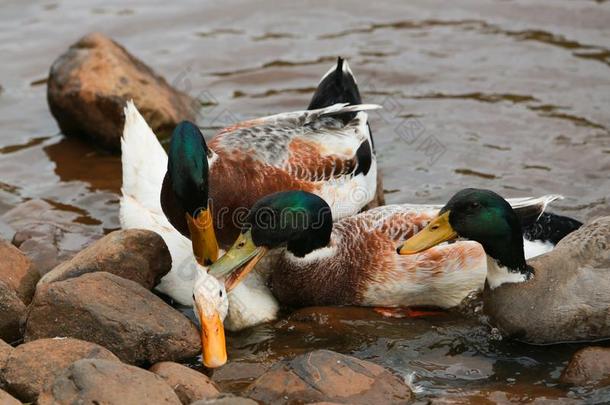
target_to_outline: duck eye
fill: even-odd
[[[474,202],[470,203],[470,208],[472,209],[476,209],[480,207],[480,203],[478,202]]]
[[[219,296],[222,297],[223,295],[223,293],[221,289],[219,292]]]
[[[195,294],[192,295],[193,301],[195,301]]]

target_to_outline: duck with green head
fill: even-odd
[[[610,217],[602,217],[573,232],[560,241],[553,251],[527,262],[524,253],[521,222],[511,207],[500,195],[488,190],[466,189],[456,193],[440,211],[437,217],[421,231],[404,242],[399,249],[400,255],[417,255],[444,242],[460,237],[479,242],[487,255],[487,271],[484,298],[485,310],[503,333],[522,341],[537,344],[610,339]]]

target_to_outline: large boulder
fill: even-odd
[[[168,305],[158,297],[137,283],[106,272],[94,272],[78,277],[39,286],[28,311],[25,332],[26,341],[55,336],[72,337],[97,343],[109,349],[124,362],[135,364],[151,364],[162,361],[172,361],[195,357],[200,354],[201,348],[199,332],[189,319]]]
[[[67,368],[50,384],[45,387],[38,398],[38,405],[106,404],[116,404],[181,405],[180,400],[169,385],[160,377],[148,371],[118,362],[95,359],[83,359],[75,362]]]
[[[80,214],[73,212],[58,209],[47,202],[42,200],[30,200],[20,204],[3,215],[3,219],[15,229],[16,233],[13,238],[13,244],[26,254],[33,264],[33,268],[39,275],[43,275],[62,262],[69,259],[101,236],[101,229],[79,223],[78,219]]]
[[[610,385],[610,348],[604,347],[587,347],[577,351],[573,356],[559,379],[564,383],[576,385]]]
[[[297,401],[306,403],[324,401],[333,401],[354,404],[401,404],[408,403],[412,398],[412,393],[409,387],[400,379],[389,371],[378,365],[349,356],[326,350],[317,350],[277,364],[255,381],[246,391],[246,396],[264,403],[288,404]]]
[[[186,405],[198,400],[205,400],[217,397],[220,393],[218,386],[205,375],[197,371],[183,365],[172,362],[161,362],[152,366],[149,370],[163,378],[173,389],[183,404]]]
[[[172,260],[168,249],[164,241],[157,233],[148,230],[131,229],[112,232],[83,250],[70,260],[59,265],[41,278],[39,284],[46,284],[80,276],[86,273],[99,272],[108,272],[136,282],[148,289],[152,289],[160,280],[166,274],[171,270]]]
[[[41,277],[33,268],[31,263],[27,256],[9,242],[0,239],[0,279],[14,290],[22,301],[26,304],[30,302],[35,290],[37,281]]]
[[[10,343],[20,339],[22,335],[21,334],[20,322],[26,311],[26,307],[13,288],[8,285],[4,282],[0,280],[0,338]]]
[[[91,33],[81,38],[56,60],[51,67],[48,81],[47,96],[50,109],[64,135],[72,136],[83,136],[93,140],[96,144],[118,152],[124,123],[123,107],[128,100],[132,99],[148,123],[156,133],[169,133],[181,121],[185,119],[194,120],[198,103],[187,95],[172,88],[163,78],[117,43],[101,33]]]
[[[119,362],[118,358],[108,350],[96,344],[76,339],[42,339],[23,344],[11,351],[5,363],[0,370],[0,381],[7,392],[24,402],[34,402],[43,386],[53,381],[60,372],[75,361],[80,359],[93,358],[104,359]]]

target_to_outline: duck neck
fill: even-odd
[[[525,260],[522,235],[514,231],[510,237],[502,241],[495,241],[495,243],[483,243],[486,252],[488,265],[487,280],[489,287],[493,289],[505,283],[515,283],[527,281],[533,276],[533,268],[527,264]]]

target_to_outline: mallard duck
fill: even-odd
[[[414,256],[397,255],[396,246],[425,226],[438,212],[438,207],[403,204],[379,207],[333,222],[332,211],[323,198],[304,191],[278,192],[262,198],[254,205],[245,219],[242,231],[231,248],[209,268],[209,273],[217,277],[227,277],[227,285],[232,286],[240,282],[269,251],[275,254],[262,268],[269,273],[272,292],[282,304],[295,306],[332,305],[351,305],[385,307],[431,306],[445,308],[457,305],[470,292],[482,288],[487,267],[484,251],[478,243],[468,241],[439,246]],[[518,199],[516,204],[523,217],[536,218],[556,196],[548,196],[536,199]]]
[[[123,174],[122,195],[120,203],[120,221],[123,229],[135,228],[152,230],[157,233],[164,239],[172,258],[172,269],[157,289],[165,293],[181,297],[180,303],[194,306],[194,312],[200,323],[203,349],[202,361],[209,368],[218,367],[226,363],[227,357],[223,324],[228,308],[228,300],[224,285],[215,278],[207,274],[206,270],[197,263],[193,255],[190,241],[175,230],[162,212],[159,197],[167,163],[167,155],[158,141],[132,102],[128,102],[125,111],[125,127],[121,143],[122,147],[122,168]]]
[[[560,241],[553,251],[527,262],[524,253],[521,225],[513,209],[501,196],[489,190],[465,189],[454,195],[434,219],[420,232],[403,243],[398,252],[405,257],[417,258],[428,249],[437,249],[439,243],[459,237],[470,239],[481,244],[487,256],[487,271],[484,295],[484,309],[502,333],[522,341],[535,344],[546,344],[579,341],[589,341],[610,338],[610,217],[603,217],[583,226]]]
[[[294,190],[305,190],[323,197],[332,207],[334,218],[355,214],[374,198],[376,191],[377,167],[366,111],[381,107],[374,105],[362,105],[356,81],[346,61],[340,58],[337,63],[322,79],[307,110],[283,113],[238,123],[222,130],[206,143],[197,126],[189,122],[183,122],[174,130],[169,149],[169,161],[161,192],[161,205],[171,224],[184,235],[192,240],[194,252],[200,264],[207,265],[217,260],[218,245],[227,246],[236,238],[240,227],[239,219],[259,198],[277,191]]]

